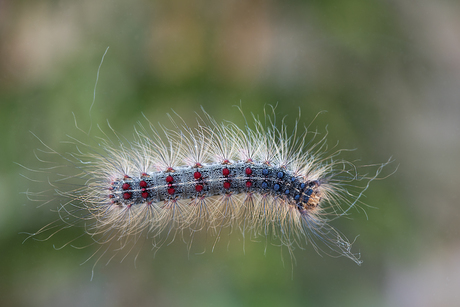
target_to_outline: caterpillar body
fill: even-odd
[[[284,120],[277,126],[274,116],[265,116],[264,123],[254,116],[252,127],[247,122],[243,129],[230,122],[219,123],[205,112],[203,117],[198,117],[196,128],[191,128],[182,120],[178,123],[173,119],[173,129],[158,128],[150,123],[146,129],[140,124],[130,142],[122,138],[112,129],[114,137],[97,138],[94,146],[71,137],[71,143],[77,147],[74,153],[61,154],[47,146],[47,154],[56,155],[65,161],[64,165],[71,173],[59,172],[59,179],[52,182],[54,195],[68,199],[58,207],[60,219],[29,235],[35,239],[44,234],[47,239],[61,230],[84,224],[86,234],[90,235],[96,244],[100,244],[101,257],[111,250],[118,252],[125,250],[128,254],[139,240],[151,237],[153,249],[180,233],[191,242],[195,234],[202,231],[214,235],[217,241],[223,228],[239,229],[243,235],[249,234],[252,238],[271,237],[290,251],[309,243],[317,250],[334,256],[345,256],[360,265],[360,255],[351,251],[351,242],[330,224],[333,219],[349,214],[351,208],[358,207],[358,202],[371,181],[377,178],[386,163],[376,166],[373,175],[360,175],[355,164],[339,159],[342,150],[328,149],[325,135],[299,128],[297,120],[291,134]],[[55,161],[40,171],[49,173],[58,167]],[[69,190],[63,182],[78,184],[77,188]]]
[[[138,177],[132,177],[125,175],[123,179],[114,181],[108,189],[112,192],[108,196],[113,202],[125,207],[140,205],[144,203],[158,203],[162,201],[167,203],[179,199],[191,199],[228,194],[253,193],[267,194],[265,196],[281,198],[287,203],[295,203],[297,208],[302,212],[306,210],[314,210],[321,199],[321,193],[318,180],[306,181],[301,177],[297,177],[284,168],[272,166],[266,163],[255,162],[251,161],[231,163],[230,161],[224,161],[224,163],[204,165],[198,163],[193,167],[180,167],[163,172],[143,173]]]

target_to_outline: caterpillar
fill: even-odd
[[[327,130],[324,134],[301,127],[298,117],[290,131],[285,119],[278,125],[276,121],[276,110],[273,106],[271,112],[266,112],[262,120],[255,116],[242,127],[228,121],[219,123],[203,110],[193,128],[178,116],[176,120],[171,116],[172,129],[154,125],[146,119],[148,126],[140,124],[134,129],[133,138],[128,141],[109,126],[111,137],[100,128],[104,136],[99,138],[89,137],[93,145],[70,136],[68,143],[75,147],[72,153],[62,154],[43,143],[45,154],[57,156],[66,163],[40,161],[51,164],[37,171],[57,175],[57,179],[51,182],[53,194],[62,199],[58,208],[59,219],[32,233],[28,237],[48,239],[60,231],[77,226],[84,226],[84,235],[89,235],[99,247],[95,253],[100,252],[98,260],[106,253],[126,251],[126,256],[140,240],[151,239],[153,249],[180,235],[190,246],[195,235],[202,232],[209,234],[218,241],[223,229],[239,230],[243,236],[270,238],[293,253],[294,249],[310,244],[316,250],[334,256],[344,256],[361,265],[360,254],[352,252],[352,243],[330,223],[338,217],[349,215],[352,208],[359,208],[360,199],[372,180],[377,179],[386,163],[375,165],[372,176],[359,174],[357,165],[339,158],[343,151],[327,145]],[[44,194],[28,192],[30,198]],[[76,238],[63,245],[72,245]]]

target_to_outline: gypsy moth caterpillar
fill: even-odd
[[[28,236],[35,239],[48,239],[63,230],[83,225],[84,231],[80,236],[89,235],[98,247],[93,255],[96,259],[95,264],[106,254],[110,254],[110,259],[120,252],[125,257],[142,241],[148,238],[155,249],[179,237],[190,247],[197,233],[208,233],[217,242],[223,229],[237,230],[253,238],[266,237],[288,249],[292,256],[295,248],[302,248],[309,243],[316,251],[335,256],[345,256],[360,265],[359,254],[352,252],[352,243],[330,224],[334,219],[350,214],[350,210],[357,207],[370,182],[378,177],[386,163],[371,166],[375,173],[360,175],[357,165],[339,158],[343,150],[327,147],[326,135],[301,127],[298,120],[294,122],[291,133],[284,119],[278,125],[275,108],[271,108],[261,119],[254,115],[242,128],[229,121],[219,123],[204,110],[193,128],[178,116],[170,117],[172,125],[168,128],[147,122],[147,126],[139,124],[130,140],[121,136],[109,125],[110,135],[99,127],[102,137],[91,136],[81,129],[78,130],[89,139],[88,143],[76,137],[69,137],[67,144],[74,148],[64,153],[57,152],[42,142],[45,149],[40,153],[57,157],[62,162],[36,157],[47,166],[34,171],[48,174],[52,193],[62,201],[57,209],[60,218]],[[42,192],[36,193],[28,192],[30,199],[45,196],[45,203],[50,202],[49,196]],[[62,246],[75,245],[78,236]]]

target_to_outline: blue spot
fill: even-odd
[[[274,190],[277,191],[280,189],[280,185],[279,184],[275,184],[273,187]]]
[[[264,189],[268,188],[268,186],[267,182],[262,182],[261,188],[262,187]]]
[[[304,196],[303,199],[304,202],[307,203],[310,197],[308,196]]]
[[[305,194],[309,196],[312,195],[313,191],[314,190],[308,189],[310,190],[307,190]]]
[[[290,192],[290,190],[288,188],[286,191],[285,189],[285,193],[287,196]]]
[[[291,177],[291,182],[295,182],[296,181],[296,177]]]
[[[301,189],[304,189],[306,186],[305,182],[304,184],[303,182],[300,186]]]
[[[268,169],[263,169],[262,172],[263,175],[266,176],[267,176],[269,172]]]
[[[281,179],[282,177],[283,179],[284,173],[282,172],[278,172],[277,175],[277,177]]]
[[[300,198],[300,195],[298,194],[297,195],[296,194],[294,198],[297,202]]]

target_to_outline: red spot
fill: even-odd
[[[126,200],[131,198],[132,194],[133,193],[126,192],[123,194],[123,198],[126,199]]]
[[[169,172],[174,172],[174,169],[170,167],[168,167],[166,171]]]
[[[115,195],[111,194],[107,197],[112,198],[114,198],[114,196]]]
[[[222,173],[224,176],[228,176],[230,173],[229,169],[228,168],[224,168],[222,171]]]
[[[146,173],[142,173],[141,176],[144,177],[148,177],[150,176]]]
[[[140,181],[139,186],[142,188],[146,188],[147,186],[147,182],[145,181]]]
[[[169,188],[168,190],[168,194],[173,195],[175,193],[175,189],[173,188]]]
[[[148,198],[149,194],[148,192],[144,192],[140,195],[144,198]]]
[[[131,177],[127,175],[124,175],[125,180],[126,179],[129,179]]]
[[[251,181],[247,181],[246,183],[246,187],[250,188],[252,186],[252,182]]]
[[[195,172],[194,175],[195,180],[196,179],[200,179],[202,175],[201,174],[200,172]]]
[[[247,175],[251,175],[252,173],[252,169],[248,167],[249,168],[246,168],[245,172]]]
[[[230,161],[226,159],[226,160],[223,161],[222,164],[230,164]]]
[[[197,162],[195,165],[195,167],[202,167],[202,165],[201,164]]]
[[[195,188],[197,192],[201,192],[203,189],[203,185],[198,184],[198,185],[195,186]]]
[[[144,192],[146,191],[146,188],[142,188],[141,191]]]
[[[223,183],[223,186],[225,189],[229,189],[231,185],[230,182],[226,181]]]
[[[174,179],[173,177],[169,175],[169,176],[166,177],[166,182],[171,183],[175,180]]]
[[[130,184],[129,183],[125,183],[122,185],[122,189],[125,190],[131,189],[130,188]]]

